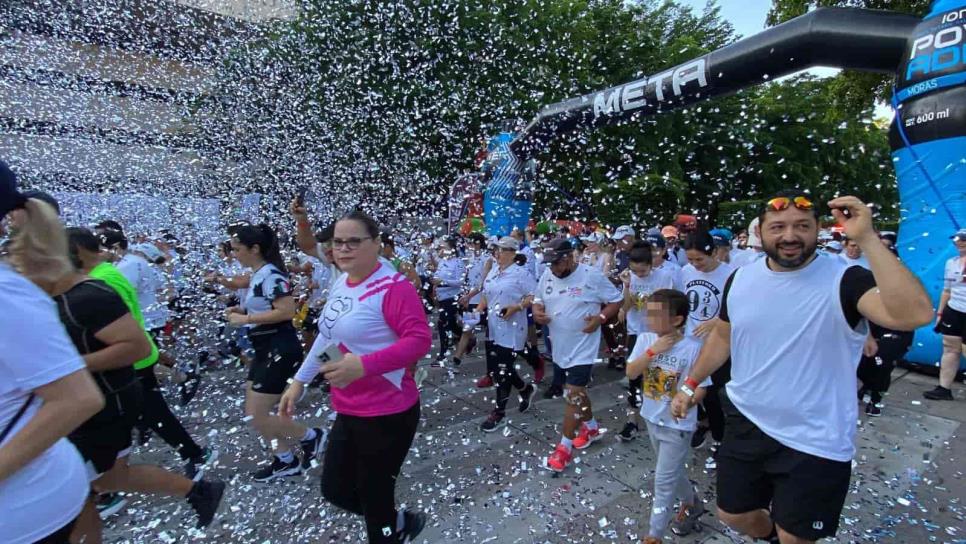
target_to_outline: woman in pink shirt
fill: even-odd
[[[320,367],[319,356],[330,346],[338,346],[342,359],[321,364],[321,370],[331,384],[332,405],[338,415],[330,433],[323,466],[322,493],[329,502],[353,513],[364,515],[369,543],[396,543],[413,541],[425,524],[425,514],[395,509],[395,482],[413,440],[419,420],[419,396],[410,367],[430,351],[431,333],[419,295],[407,278],[379,260],[380,246],[379,228],[375,221],[363,213],[355,210],[336,222],[332,243],[334,260],[343,273],[332,287],[319,320],[319,333],[311,351],[280,403],[280,411],[290,417],[306,383],[310,382]]]

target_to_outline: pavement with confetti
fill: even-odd
[[[473,383],[483,372],[483,361],[476,355],[468,357],[457,373],[432,367],[422,393],[422,422],[396,489],[399,502],[426,512],[431,519],[418,542],[515,543],[636,542],[645,535],[655,457],[645,434],[628,444],[614,438],[624,420],[626,402],[621,373],[596,364],[590,391],[594,412],[608,436],[579,454],[567,472],[558,476],[540,467],[559,437],[564,401],[538,397],[528,413],[517,414],[515,397],[508,407],[509,425],[490,435],[478,430],[494,399],[494,390],[478,390]],[[193,530],[194,515],[184,501],[134,497],[125,511],[105,524],[106,542],[223,542],[265,544],[363,541],[365,530],[360,519],[326,504],[319,493],[319,465],[306,475],[266,484],[253,483],[249,473],[269,456],[243,418],[244,375],[238,367],[209,370],[202,391],[179,415],[197,439],[219,448],[221,456],[208,473],[230,483],[218,520],[204,532]],[[966,486],[957,456],[966,446],[959,427],[966,417],[961,407],[966,391],[956,390],[958,402],[942,403],[921,400],[921,392],[934,384],[932,377],[897,368],[881,418],[860,418],[852,485],[836,542],[966,543],[963,502]],[[702,518],[702,531],[675,541],[685,543],[745,542],[713,518],[714,474],[704,468],[708,449],[695,450],[690,471],[711,511]],[[300,404],[306,422],[325,424],[329,413],[325,395],[315,388]],[[175,453],[157,438],[133,456],[178,467]]]

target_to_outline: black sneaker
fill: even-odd
[[[628,442],[633,441],[636,437],[639,431],[639,429],[636,423],[629,421],[624,425],[622,430],[617,435],[618,439],[623,442]]]
[[[555,386],[551,385],[551,386],[547,388],[543,394],[543,399],[550,399],[563,396],[563,388],[559,386]]]
[[[866,415],[873,417],[877,417],[881,416],[881,409],[874,403],[870,402],[866,404],[865,411]]]
[[[941,386],[936,386],[933,390],[924,392],[923,397],[930,400],[954,400],[952,394],[951,389],[948,389]]]
[[[202,454],[187,461],[185,465],[185,475],[195,481],[200,480],[205,471],[205,467],[210,465],[218,458],[218,451],[208,447],[202,448]]]
[[[212,521],[220,505],[226,485],[223,481],[199,481],[194,484],[191,491],[186,498],[198,516],[197,528],[202,528],[207,527]]]
[[[303,473],[299,459],[295,458],[289,463],[284,462],[276,456],[273,456],[272,463],[260,469],[252,474],[253,479],[258,482],[268,482],[278,478],[297,475]]]
[[[505,424],[505,419],[504,415],[495,410],[494,410],[482,424],[480,428],[484,432],[493,432],[497,430]]]
[[[105,520],[109,517],[119,513],[128,504],[128,500],[118,493],[104,493],[97,496],[95,503],[96,509],[99,515],[100,519]]]
[[[311,468],[311,461],[317,457],[324,448],[327,436],[327,431],[324,431],[320,428],[313,428],[316,435],[312,440],[300,441],[300,445],[302,452],[301,468],[306,470]]]
[[[411,512],[407,510],[403,511],[404,522],[404,527],[399,533],[399,542],[402,544],[408,544],[414,542],[416,538],[422,531],[426,523],[426,515],[421,512]]]
[[[694,433],[691,440],[691,447],[694,449],[699,449],[704,447],[707,443],[707,438],[708,428],[704,427],[699,427]]]
[[[530,408],[532,399],[536,390],[533,384],[528,384],[520,393],[520,397],[519,412],[524,413]]]

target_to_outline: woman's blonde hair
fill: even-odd
[[[54,208],[47,203],[37,199],[28,199],[25,205],[26,219],[14,236],[11,247],[11,262],[19,272],[38,285],[54,283],[75,270],[69,257],[66,232]]]

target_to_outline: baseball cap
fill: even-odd
[[[621,240],[628,236],[632,237],[636,237],[636,233],[634,229],[630,226],[626,225],[622,225],[616,229],[610,239],[617,240]]]
[[[669,225],[662,228],[660,232],[663,237],[668,238],[672,237],[676,238],[679,237],[679,232],[677,228],[671,225]]]
[[[600,243],[604,240],[604,236],[599,232],[595,231],[581,237],[581,240],[590,243]]]
[[[722,228],[718,229],[712,229],[709,233],[713,239],[715,246],[721,247],[725,246],[729,246],[732,238],[732,234],[730,230]]]
[[[123,233],[116,230],[108,229],[101,233],[99,237],[101,246],[108,249],[112,249],[119,244],[126,241],[126,239]]]
[[[23,193],[23,196],[28,199],[35,199],[40,200],[52,206],[58,215],[60,214],[60,207],[58,201],[53,196],[46,192],[38,190],[28,190]]]
[[[549,242],[544,250],[543,257],[544,261],[550,264],[555,264],[573,252],[573,247],[568,239],[558,238]]]
[[[660,235],[660,233],[655,234],[650,232],[645,238],[645,240],[655,247],[663,250],[666,246],[666,242],[663,236]]]
[[[832,240],[834,241],[829,242],[825,247],[826,249],[835,251],[840,252],[844,249],[841,242]]]
[[[519,250],[520,244],[518,240],[510,236],[505,236],[498,239],[495,244],[498,248],[512,250],[516,251]]]
[[[153,262],[166,257],[154,244],[148,243],[142,243],[131,246],[129,250],[133,252],[138,252],[144,255],[149,261]]]
[[[0,161],[0,219],[13,210],[23,207],[27,199],[24,195],[17,191],[17,182],[15,174],[9,168],[4,161]]]
[[[952,239],[957,240],[966,241],[966,228],[961,228],[951,237]]]

